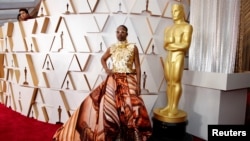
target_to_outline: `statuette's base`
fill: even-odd
[[[155,118],[153,118],[153,133],[152,135],[148,141],[192,141],[192,136],[186,133],[186,129],[187,121],[175,123],[170,123],[161,121]]]
[[[171,115],[167,112],[169,111],[159,111],[163,108],[158,108],[154,109],[154,118],[155,118],[161,121],[169,123],[176,123],[185,122],[187,119],[187,113],[185,111],[179,110],[178,109],[178,113],[174,115]]]

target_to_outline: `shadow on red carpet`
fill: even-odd
[[[51,141],[52,137],[55,132],[61,125],[52,124],[36,120],[37,119],[29,118],[9,108],[2,104],[0,104],[0,140],[3,141]]]

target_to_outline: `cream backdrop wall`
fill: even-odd
[[[45,122],[54,123],[58,122],[58,107],[62,107],[62,114],[61,121],[64,122],[68,119],[86,96],[99,84],[104,80],[105,74],[101,65],[100,60],[101,55],[111,43],[116,42],[115,31],[117,26],[123,24],[127,26],[129,31],[128,41],[136,43],[139,49],[141,62],[142,72],[147,73],[146,86],[150,93],[143,93],[143,97],[145,101],[148,111],[152,114],[152,108],[161,104],[157,103],[158,94],[165,93],[166,85],[163,73],[163,66],[162,62],[165,57],[166,53],[163,47],[163,34],[165,27],[172,24],[171,13],[171,4],[179,2],[184,3],[187,19],[189,15],[189,0],[90,0],[42,0],[38,14],[38,17],[27,21],[6,23],[1,28],[1,54],[4,58],[3,62],[4,77],[0,79],[1,87],[0,102],[23,114]],[[28,85],[23,84],[28,81]]]

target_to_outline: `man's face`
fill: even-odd
[[[21,20],[26,20],[28,18],[28,14],[24,11],[21,11],[19,12]]]
[[[120,41],[125,41],[128,34],[125,28],[121,26],[120,25],[117,29],[116,34],[117,39]]]

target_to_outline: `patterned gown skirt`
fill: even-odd
[[[89,94],[89,96],[82,102],[80,106],[63,126],[58,129],[54,135],[53,138],[54,141],[144,141],[148,140],[152,133],[152,129],[150,120],[145,106],[143,101],[141,97],[137,92],[136,87],[137,86],[136,75],[134,74],[114,73],[116,74],[109,75],[104,82],[103,82]]]

